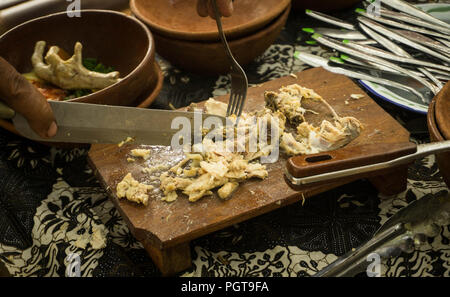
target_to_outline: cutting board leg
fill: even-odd
[[[407,186],[407,177],[408,165],[404,166],[400,166],[384,173],[381,175],[370,177],[369,180],[377,189],[381,194],[388,196],[395,195],[400,193],[406,190]]]
[[[150,244],[143,243],[145,248],[158,268],[161,272],[163,276],[170,276],[190,268],[192,263],[191,258],[190,245],[188,241],[187,243],[183,243],[176,246],[164,249],[160,249]]]

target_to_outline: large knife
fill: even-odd
[[[57,101],[48,101],[52,108],[58,127],[58,131],[55,137],[49,138],[42,138],[33,131],[25,118],[0,102],[0,118],[11,118],[15,127],[20,134],[27,138],[38,141],[49,142],[78,143],[119,143],[129,137],[134,138],[134,143],[154,145],[170,145],[173,136],[183,129],[189,129],[192,139],[194,128],[197,132],[207,118],[210,123],[225,124],[225,117],[213,116],[199,112],[192,112],[161,110],[116,106]]]

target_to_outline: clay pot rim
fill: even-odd
[[[291,7],[289,4],[284,11],[264,27],[257,31],[233,40],[228,40],[229,45],[247,42],[250,40],[265,34],[273,30],[277,27],[290,12]],[[207,46],[214,47],[218,46],[222,47],[222,41],[206,41],[198,40],[196,41],[192,40],[176,39],[166,36],[159,34],[155,32],[154,35],[167,40],[192,46]]]
[[[283,13],[259,31],[253,33],[249,35],[228,42],[232,50],[238,48],[243,48],[243,46],[252,42],[264,39],[268,35],[278,30],[281,31],[288,17],[291,10],[291,4],[283,12]],[[160,45],[164,43],[165,45],[169,44],[173,47],[180,48],[184,48],[190,50],[194,49],[197,51],[201,48],[205,51],[209,52],[216,51],[219,49],[224,51],[221,41],[215,42],[180,40],[160,35],[158,33],[154,33],[155,40]],[[209,70],[195,71],[192,69],[188,69],[189,71],[208,76],[228,73],[228,70],[218,70],[215,66]],[[170,57],[165,57],[170,62],[177,67],[183,68],[183,66],[179,66],[175,61],[171,61]],[[244,66],[248,63],[242,62],[240,66]],[[162,49],[157,46],[157,50],[162,51]],[[160,52],[160,55],[164,57],[164,54]],[[235,56],[236,58],[236,52],[234,52]],[[254,55],[253,59],[257,57]]]
[[[153,31],[158,33],[158,35],[179,40],[194,41],[220,41],[218,33],[216,30],[201,32],[197,32],[181,31],[162,26],[145,17],[139,9],[136,3],[139,0],[130,0],[130,9],[135,16],[149,26]],[[249,22],[242,25],[232,27],[228,29],[223,28],[225,34],[229,40],[238,39],[252,34],[258,32],[268,24],[272,23],[273,20],[276,19],[291,5],[289,0],[281,0],[281,4],[274,9],[270,10],[270,13],[261,16]]]
[[[437,142],[438,141],[445,141],[445,139],[437,126],[435,115],[435,100],[434,100],[429,104],[429,109],[427,115],[427,122],[430,134],[430,136],[435,138]]]
[[[443,128],[443,123],[447,118],[447,122],[450,117],[450,110],[445,109],[445,101],[446,103],[450,102],[450,82],[444,86],[444,87],[436,96],[433,101],[435,102],[434,107],[434,115],[437,129],[439,130],[443,138],[448,139],[450,139],[450,131],[443,131],[444,127]]]

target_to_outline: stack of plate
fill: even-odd
[[[428,126],[430,134],[431,141],[439,141],[450,140],[450,82],[448,82],[437,96],[433,100],[429,107],[429,111],[427,116],[428,120]],[[436,156],[439,167],[442,175],[446,183],[450,188],[450,153],[443,153]]]
[[[130,0],[130,6],[134,15],[148,25],[154,36],[157,53],[168,60],[174,65],[182,69],[203,74],[212,74],[225,73],[229,71],[230,64],[218,34],[216,23],[212,18],[198,16],[196,9],[196,0],[171,1],[165,0]],[[265,51],[275,40],[285,24],[290,10],[290,0],[241,0],[234,3],[234,14],[227,18],[222,18],[223,28],[234,56],[241,65],[248,64]]]

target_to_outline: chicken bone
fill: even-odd
[[[45,63],[44,60],[44,52],[46,45],[46,41],[38,41],[35,46],[35,49],[31,59],[34,71],[38,77],[55,85],[63,89],[71,90],[78,89],[102,89],[114,84],[120,80],[119,76],[119,72],[115,71],[105,74],[92,71],[89,70],[84,67],[82,61],[82,44],[79,42],[76,43],[74,49],[74,55],[67,60],[63,60],[58,54],[60,48],[52,45],[45,56]]]

